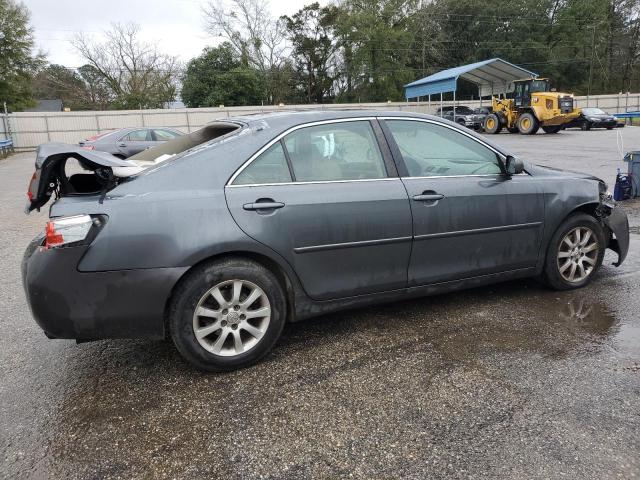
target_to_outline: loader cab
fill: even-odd
[[[527,107],[531,105],[531,94],[537,92],[546,92],[550,91],[549,79],[537,78],[533,79],[519,80],[514,82],[515,89],[514,92],[514,103],[517,108]]]

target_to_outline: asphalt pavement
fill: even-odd
[[[632,229],[630,255],[619,269],[611,265],[616,256],[607,254],[603,268],[587,289],[557,293],[528,280],[346,312],[287,326],[280,342],[266,360],[251,368],[228,374],[202,374],[184,362],[169,341],[104,341],[77,345],[72,341],[48,340],[31,318],[20,283],[20,261],[25,245],[46,223],[46,213],[23,214],[27,184],[33,169],[34,153],[20,153],[0,161],[0,478],[219,478],[223,479],[386,478],[637,478],[640,474],[640,201],[625,202]],[[617,149],[623,136],[625,150],[640,149],[640,128],[626,128],[621,131],[572,131],[532,137],[504,134],[493,138],[526,160],[596,174],[612,182],[616,167],[625,168]]]

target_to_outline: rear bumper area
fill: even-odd
[[[23,282],[28,302],[35,320],[48,337],[83,340],[94,340],[108,338],[163,338],[165,305],[173,287],[188,267],[98,272],[79,272],[76,267],[88,247],[49,249],[37,246],[37,242],[27,249],[22,265]]]
[[[618,125],[616,121],[598,121],[596,122],[592,122],[592,124],[591,124],[593,128],[614,128]]]

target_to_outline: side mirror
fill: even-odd
[[[521,159],[515,157],[510,155],[506,156],[506,168],[507,174],[512,175],[519,174],[524,171],[524,165]]]

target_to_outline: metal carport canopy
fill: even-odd
[[[415,81],[404,86],[406,99],[456,91],[458,78],[462,78],[478,86],[480,96],[487,96],[500,93],[507,93],[509,84],[515,80],[533,77],[537,77],[537,74],[499,58],[495,58],[445,70]]]

